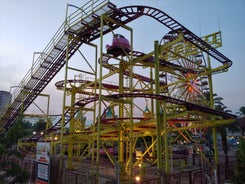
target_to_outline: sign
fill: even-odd
[[[50,161],[50,155],[49,157],[50,149],[50,143],[42,142],[38,142],[37,145],[37,150],[36,159],[37,163],[36,168],[36,184],[49,184],[49,179]]]

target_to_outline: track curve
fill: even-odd
[[[189,41],[199,48],[201,50],[212,56],[214,58],[223,64],[226,64],[228,69],[232,64],[232,61],[221,53],[206,42],[193,33],[184,26],[170,16],[164,12],[158,9],[152,7],[146,6],[127,6],[125,7],[119,8],[119,9],[125,17],[129,16],[133,19],[137,18],[144,15],[150,17],[154,19],[176,33],[180,31],[184,34],[185,39]],[[124,20],[124,17],[120,18]]]

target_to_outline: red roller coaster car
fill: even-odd
[[[112,45],[106,45],[107,53],[107,54],[111,54],[115,57],[117,57],[121,55],[124,56],[129,53],[130,49],[130,45],[128,40],[122,35],[118,34],[115,34],[113,38]]]

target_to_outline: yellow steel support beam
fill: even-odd
[[[163,119],[162,124],[163,122],[163,128],[165,132],[163,136],[164,140],[164,148],[165,156],[164,154],[165,168],[164,166],[165,170],[165,172],[168,176],[169,172],[169,149],[168,145],[169,147],[168,134],[168,128],[166,114],[166,101],[164,101],[162,102],[163,106],[163,113],[162,115]],[[168,182],[168,177],[167,180]]]
[[[162,154],[162,136],[161,138],[162,125],[161,112],[160,101],[158,100],[157,99],[155,103],[156,105],[156,125],[156,131],[157,149],[157,167],[160,169],[162,169],[163,165]],[[154,59],[155,67],[155,94],[160,94],[159,91],[159,48],[158,41],[155,41],[154,44],[154,49],[155,61]]]
[[[75,108],[73,107],[75,103],[75,94],[76,96],[75,92],[76,92],[75,88],[72,87],[71,92],[71,100],[70,115],[71,119],[70,122],[69,133],[74,133],[75,131],[75,117],[74,119],[75,113]],[[72,169],[72,165],[73,151],[74,147],[73,146],[73,142],[69,142],[68,147],[68,169]]]

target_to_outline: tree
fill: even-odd
[[[241,106],[243,107],[240,107],[239,111],[239,115],[240,117],[244,117],[245,115],[245,106]]]
[[[237,113],[239,117],[238,116],[237,122],[237,126],[240,128],[242,135],[245,135],[245,106],[241,106],[243,107],[240,107],[239,112]]]
[[[33,130],[36,132],[40,132],[46,129],[46,123],[43,119],[39,119],[34,126]]]
[[[32,125],[30,123],[23,120],[23,117],[19,117],[11,128],[9,129],[5,135],[8,139],[5,141],[7,141],[6,144],[7,147],[10,147],[15,144],[16,146],[17,144],[19,139],[30,135],[32,134]]]
[[[236,121],[233,121],[235,122],[228,125],[222,125],[218,127],[217,126],[217,131],[220,132],[222,145],[222,148],[224,152],[227,166],[228,168],[228,160],[229,162],[228,155],[228,151],[227,134],[227,130],[237,130]],[[228,109],[227,108],[223,103],[223,98],[218,96],[217,94],[213,94],[213,97],[214,107],[216,110],[228,113],[232,113],[232,111]],[[210,99],[210,93],[208,90],[204,95],[208,101],[212,101]]]
[[[226,158],[226,162],[228,162],[228,151],[227,136],[227,127],[226,125],[222,125],[218,127],[218,131],[220,132],[222,144],[222,148],[225,154]],[[225,109],[227,108],[222,102],[223,98],[219,97],[218,97],[214,100],[215,104],[215,109],[223,112],[232,112],[230,111]]]
[[[238,183],[245,183],[245,176],[244,178],[245,174],[245,137],[241,137],[240,140],[239,148],[237,154],[237,167],[235,171],[234,170],[233,182]]]
[[[29,178],[29,173],[20,167],[19,162],[23,159],[24,155],[20,152],[12,147],[15,145],[17,145],[18,139],[27,136],[32,132],[31,129],[31,124],[27,122],[23,121],[23,117],[19,117],[12,127],[4,134],[0,137],[0,171],[2,171],[2,173],[0,177],[0,183],[26,183]],[[10,178],[12,179],[7,179]]]

